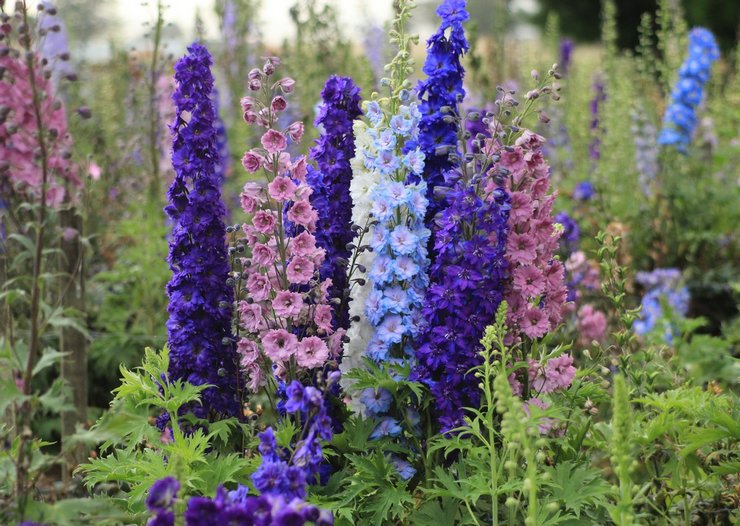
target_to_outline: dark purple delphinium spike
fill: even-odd
[[[227,130],[220,116],[219,109],[220,104],[219,99],[219,91],[214,87],[212,91],[212,98],[214,106],[214,125],[216,141],[216,147],[219,156],[215,171],[219,181],[223,181],[225,178],[230,165],[230,158],[228,146]]]
[[[218,151],[214,124],[215,114],[211,95],[214,80],[210,70],[212,59],[206,48],[194,43],[175,65],[176,89],[172,97],[177,111],[171,128],[173,140],[172,162],[176,175],[168,191],[169,204],[165,209],[173,224],[168,261],[173,274],[167,288],[169,299],[168,342],[170,350],[170,375],[197,384],[213,384],[203,394],[203,405],[192,409],[197,416],[205,417],[211,412],[236,416],[239,406],[236,397],[236,355],[231,328],[233,292],[227,281],[230,269],[223,220],[225,208],[221,200]]]
[[[603,131],[601,127],[600,118],[601,107],[606,100],[607,96],[605,90],[605,84],[601,78],[596,77],[593,84],[594,96],[590,103],[591,120],[590,125],[590,129],[592,137],[592,141],[589,145],[589,154],[592,161],[592,172],[595,168],[596,164],[601,157],[600,152],[601,138]]]
[[[440,210],[442,205],[435,197],[435,187],[446,186],[445,173],[454,167],[454,161],[449,155],[458,151],[457,123],[444,117],[458,113],[458,105],[465,95],[463,85],[464,69],[461,63],[461,57],[469,48],[465,35],[463,24],[469,17],[466,7],[466,0],[446,0],[437,9],[437,14],[442,20],[439,29],[427,41],[427,57],[422,71],[429,77],[420,83],[418,87],[422,117],[419,129],[418,145],[426,156],[423,177],[427,184],[427,197],[429,201],[426,224],[432,230],[433,219]],[[430,258],[434,260],[434,252],[430,249]],[[450,109],[445,114],[441,111],[445,107]]]
[[[569,71],[572,60],[572,55],[574,47],[574,42],[569,38],[563,38],[560,42],[560,60],[558,64],[559,70],[563,75],[567,75]]]
[[[315,122],[316,127],[322,126],[324,131],[310,152],[311,158],[317,162],[317,169],[308,167],[307,182],[313,190],[310,200],[319,217],[315,234],[317,246],[326,250],[326,256],[320,268],[320,279],[330,278],[332,282],[328,296],[342,302],[335,306],[333,322],[335,328],[347,329],[349,325],[349,301],[347,269],[340,261],[349,259],[351,252],[347,247],[355,238],[351,226],[352,202],[349,191],[352,174],[350,162],[355,152],[355,140],[352,122],[362,114],[360,107],[361,98],[359,89],[350,77],[331,76],[327,81],[322,92],[323,103]]]
[[[460,182],[447,195],[445,208],[438,219],[435,243],[437,258],[430,268],[430,282],[423,309],[424,326],[416,353],[418,365],[412,377],[429,385],[435,400],[442,432],[448,431],[462,424],[466,407],[478,407],[480,399],[479,383],[469,374],[470,369],[480,364],[480,342],[486,326],[492,322],[503,295],[507,267],[504,255],[508,230],[507,223],[510,207],[508,194],[501,188],[495,189],[490,197],[483,199],[476,194],[475,185]]]

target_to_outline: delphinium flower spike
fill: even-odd
[[[326,256],[320,267],[320,279],[332,279],[328,298],[335,300],[333,325],[345,330],[349,328],[349,289],[347,265],[352,254],[351,245],[355,235],[352,226],[352,200],[350,194],[350,183],[353,175],[350,161],[355,154],[355,140],[352,122],[361,115],[360,104],[360,90],[349,77],[332,76],[327,81],[322,92],[323,101],[315,125],[324,130],[309,154],[317,164],[317,169],[309,166],[306,181],[313,191],[310,200],[318,215],[316,234],[316,245],[326,251]]]
[[[319,216],[310,199],[313,190],[307,183],[307,165],[304,156],[292,158],[288,151],[289,143],[300,143],[304,130],[302,122],[296,121],[283,127],[279,126],[280,115],[288,108],[286,96],[294,91],[295,81],[287,77],[276,80],[275,74],[280,65],[278,57],[267,57],[263,67],[253,69],[249,75],[249,88],[252,94],[240,100],[245,122],[264,129],[260,141],[261,145],[246,152],[241,162],[248,173],[264,173],[265,182],[247,181],[241,194],[241,207],[252,219],[241,228],[245,236],[234,241],[235,265],[239,268],[237,287],[240,320],[238,349],[242,367],[248,377],[247,387],[253,392],[259,391],[273,377],[285,384],[297,379],[308,383],[312,371],[328,366],[333,370],[341,354],[344,329],[332,327],[332,306],[328,297],[332,282],[330,277],[321,278],[319,271],[325,260],[326,250],[317,245],[316,235]]]
[[[209,412],[230,415],[238,415],[236,355],[231,326],[233,295],[232,288],[227,282],[230,272],[223,219],[225,208],[221,200],[220,181],[217,171],[219,161],[214,124],[214,108],[211,96],[214,80],[210,70],[212,59],[207,49],[199,44],[193,44],[175,66],[176,89],[172,97],[177,111],[171,127],[173,140],[172,161],[176,175],[167,193],[170,203],[165,209],[173,224],[168,261],[173,273],[167,288],[169,299],[168,342],[170,349],[170,374],[175,378],[185,379],[196,385],[207,383],[213,385],[203,392],[203,405],[192,409],[199,416],[207,416]]]
[[[429,77],[420,82],[417,89],[421,102],[419,107],[422,117],[419,127],[418,144],[425,157],[424,170],[422,178],[427,184],[427,198],[429,202],[426,220],[427,227],[432,229],[433,219],[442,207],[435,190],[438,186],[446,186],[445,173],[454,167],[459,153],[457,145],[457,128],[454,117],[458,112],[458,106],[465,96],[463,85],[464,69],[460,60],[469,47],[462,24],[470,18],[466,8],[466,0],[445,0],[435,11],[441,20],[439,28],[427,41],[427,57],[422,70]],[[419,179],[411,173],[410,179],[413,183]],[[435,256],[433,249],[431,255],[433,261]]]
[[[354,172],[350,190],[353,203],[352,219],[358,233],[353,244],[372,248],[373,252],[365,250],[359,252],[355,262],[350,315],[354,321],[348,332],[349,342],[342,367],[344,371],[360,365],[365,354],[378,359],[380,355],[373,355],[378,340],[376,328],[383,318],[384,310],[375,312],[375,316],[367,316],[366,306],[376,306],[377,287],[399,285],[403,290],[418,276],[424,276],[427,263],[426,248],[420,253],[410,252],[400,259],[402,268],[396,271],[390,268],[379,282],[379,264],[394,262],[396,255],[389,253],[390,245],[381,246],[388,227],[393,228],[390,219],[396,210],[398,223],[412,221],[411,216],[421,214],[422,224],[409,224],[404,227],[415,229],[422,227],[427,204],[425,196],[426,188],[424,184],[403,186],[408,173],[420,175],[424,165],[424,154],[412,145],[418,138],[419,111],[416,102],[412,102],[411,85],[407,78],[412,70],[410,46],[417,38],[406,33],[406,24],[414,4],[412,0],[399,1],[392,43],[398,47],[398,52],[386,69],[390,77],[382,79],[381,85],[390,91],[390,96],[366,102],[364,110],[367,121],[357,120],[354,125],[356,151],[351,163]],[[410,316],[421,298],[416,298],[404,313]],[[429,236],[424,230],[417,230],[406,241],[412,241],[418,233]],[[394,183],[393,194],[386,194],[389,183]],[[383,210],[377,208],[383,204],[391,207]],[[397,331],[407,330],[398,325]],[[405,206],[412,203],[411,209]]]
[[[489,139],[488,144],[477,153],[474,161],[459,166],[455,175],[459,180],[447,193],[442,210],[435,224],[435,250],[438,256],[430,268],[430,283],[423,307],[423,324],[416,353],[418,362],[413,377],[427,384],[435,399],[437,418],[443,432],[462,425],[466,407],[477,407],[480,400],[480,389],[468,372],[480,363],[480,342],[486,326],[493,322],[498,307],[503,297],[507,265],[504,255],[508,231],[507,221],[510,207],[508,193],[492,179],[498,174],[497,164],[500,157],[500,146]]]
[[[568,294],[564,282],[564,269],[562,263],[554,258],[561,232],[556,231],[552,211],[555,194],[547,194],[549,185],[549,168],[541,151],[544,138],[525,130],[514,145],[501,153],[501,165],[509,173],[505,179],[507,188],[511,193],[511,209],[506,253],[510,274],[505,296],[509,306],[507,323],[515,340],[522,336],[535,340],[556,328],[563,318],[563,309]]]
[[[664,116],[664,126],[658,137],[658,144],[675,147],[679,152],[686,153],[693,132],[697,123],[696,108],[702,100],[704,86],[709,79],[713,62],[720,58],[719,49],[713,35],[709,30],[702,28],[695,28],[689,34],[689,43],[688,56],[679,70],[679,78],[671,94],[671,101]]]

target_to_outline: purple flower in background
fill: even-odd
[[[570,217],[566,212],[559,212],[555,217],[555,221],[563,226],[563,233],[561,238],[567,246],[569,253],[576,249],[578,245],[580,237],[580,233],[578,225],[575,220]]]
[[[595,170],[596,165],[601,156],[600,148],[601,144],[601,136],[604,134],[600,124],[600,115],[601,107],[606,100],[605,83],[598,75],[594,80],[593,85],[594,96],[590,102],[590,109],[591,115],[590,130],[592,137],[589,147],[589,154],[592,161],[592,171]]]
[[[170,373],[173,378],[184,379],[196,385],[207,383],[213,386],[203,391],[203,405],[192,409],[197,416],[204,417],[211,411],[222,414],[236,415],[240,412],[236,394],[236,353],[231,330],[232,288],[226,283],[230,272],[223,219],[226,210],[221,199],[221,179],[218,173],[219,160],[214,123],[212,60],[208,50],[200,44],[193,44],[175,66],[176,89],[172,97],[176,107],[176,117],[171,127],[173,140],[172,160],[175,176],[167,194],[170,203],[165,209],[172,223],[168,261],[173,274],[166,288],[169,299],[168,342],[170,349]]]
[[[688,312],[690,297],[688,287],[680,286],[681,274],[680,269],[670,268],[659,268],[649,272],[638,272],[635,280],[647,290],[641,302],[640,318],[634,321],[633,328],[637,334],[644,335],[653,331],[657,328],[663,329],[663,338],[669,345],[677,334],[677,329],[670,323],[657,324],[664,318],[662,301],[672,309],[673,313],[679,316],[685,316]]]
[[[580,201],[587,201],[593,198],[595,194],[595,189],[592,183],[588,181],[582,181],[577,184],[574,189],[572,195],[573,199]]]
[[[572,59],[572,55],[574,47],[574,42],[569,38],[563,38],[560,42],[560,60],[558,64],[560,72],[564,75],[567,75],[571,65]]]
[[[70,61],[69,44],[66,27],[62,18],[57,14],[57,10],[52,3],[47,0],[43,0],[39,3],[45,9],[40,12],[37,20],[40,37],[38,41],[38,53],[48,61],[52,75],[52,83],[56,89],[61,78],[75,75],[75,69]]]
[[[385,31],[382,26],[375,24],[371,24],[364,29],[362,43],[363,49],[367,58],[370,63],[371,67],[377,81],[384,76],[384,66],[386,62],[386,52],[387,48]]]
[[[639,182],[644,194],[649,197],[653,194],[652,185],[656,178],[659,172],[659,150],[657,142],[657,132],[656,128],[644,111],[634,111],[631,116],[633,123],[631,129],[634,138],[635,150],[635,164],[638,174]]]

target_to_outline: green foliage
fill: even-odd
[[[142,366],[134,371],[121,366],[121,385],[116,389],[111,408],[92,429],[87,439],[104,440],[99,458],[94,458],[79,468],[85,476],[85,484],[89,489],[104,483],[116,483],[130,511],[143,512],[145,492],[157,480],[170,475],[177,478],[183,486],[183,495],[212,495],[219,485],[243,480],[255,463],[235,453],[223,452],[216,445],[227,443],[231,432],[242,427],[234,418],[211,424],[182,414],[182,410],[200,402],[199,395],[208,385],[194,385],[167,377],[169,355],[166,348],[160,353],[147,348]],[[154,423],[152,412],[167,414],[171,423],[172,437],[167,437]]]

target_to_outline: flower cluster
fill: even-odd
[[[559,234],[556,230],[552,215],[552,207],[555,196],[547,193],[549,185],[549,169],[541,151],[542,137],[525,130],[514,146],[505,149],[501,154],[501,166],[506,169],[506,185],[511,194],[511,210],[508,223],[509,231],[506,249],[506,258],[509,264],[510,276],[505,295],[509,308],[507,321],[514,337],[522,335],[534,339],[541,337],[555,328],[562,321],[568,291],[564,284],[564,269],[561,262],[553,259],[558,243]]]
[[[470,369],[480,364],[480,342],[486,326],[492,322],[503,295],[507,264],[504,255],[507,237],[509,204],[508,194],[500,188],[494,188],[489,194],[480,196],[476,193],[477,181],[468,182],[462,180],[446,195],[446,204],[437,223],[435,246],[437,257],[430,268],[430,284],[423,307],[424,327],[416,354],[418,366],[413,375],[428,385],[435,399],[442,431],[453,429],[462,423],[466,407],[477,407],[480,397],[480,390],[469,374]]]
[[[560,55],[558,65],[559,69],[563,75],[567,75],[570,69],[574,48],[574,42],[569,38],[563,38],[560,42],[560,50],[559,48]]]
[[[639,183],[645,195],[649,197],[652,195],[652,185],[658,175],[659,171],[657,132],[656,128],[645,114],[641,111],[634,111],[631,113],[632,121],[632,125],[631,130],[634,138],[635,150],[635,164],[638,174]]]
[[[560,238],[564,241],[563,246],[567,253],[573,252],[578,246],[580,239],[580,230],[576,221],[565,212],[559,212],[555,217],[555,222],[562,226],[563,232]]]
[[[429,77],[419,83],[418,92],[422,117],[420,122],[418,143],[425,156],[423,179],[427,184],[427,196],[429,203],[427,214],[427,226],[431,227],[433,219],[442,206],[434,197],[435,187],[445,185],[445,173],[454,167],[454,160],[450,155],[457,152],[457,127],[454,120],[447,118],[450,113],[457,114],[458,103],[466,96],[463,86],[464,69],[461,64],[461,57],[469,48],[462,23],[470,18],[466,8],[466,0],[445,0],[435,11],[441,19],[440,28],[427,40],[427,57],[422,71]],[[411,175],[412,182],[419,179]]]
[[[663,127],[658,138],[658,144],[675,147],[679,152],[686,153],[692,134],[697,123],[696,108],[702,100],[704,86],[709,79],[713,62],[720,58],[719,49],[713,35],[709,30],[702,28],[695,28],[689,34],[689,43],[688,56],[679,70],[679,78],[671,94],[671,102],[664,115]]]
[[[193,409],[197,413],[211,409],[219,413],[234,415],[238,413],[236,359],[231,326],[233,291],[227,282],[230,271],[223,219],[225,208],[221,200],[220,181],[217,172],[219,157],[216,145],[214,123],[214,110],[211,94],[214,80],[210,70],[212,59],[206,48],[194,43],[175,65],[175,78],[178,84],[173,96],[176,109],[175,119],[171,127],[173,140],[172,161],[176,175],[168,191],[169,204],[165,209],[172,223],[168,261],[173,274],[167,288],[169,299],[168,341],[170,349],[170,373],[176,378],[182,378],[196,385],[207,383],[213,385],[203,393],[204,406]]]
[[[424,168],[425,157],[419,148],[409,149],[409,144],[418,139],[418,128],[421,116],[415,103],[400,106],[394,115],[388,115],[377,100],[367,104],[366,113],[371,126],[357,125],[357,150],[353,168],[356,168],[351,190],[354,203],[353,221],[361,227],[365,225],[372,254],[361,254],[360,264],[367,269],[368,282],[356,295],[352,311],[369,322],[363,326],[360,321],[350,335],[350,346],[355,341],[352,356],[361,353],[376,361],[383,361],[392,356],[398,358],[410,354],[408,344],[417,335],[421,304],[426,286],[427,246],[430,232],[424,225],[428,202],[426,198],[427,185],[423,182],[416,183],[404,182],[414,176],[418,179]]]
[[[317,127],[323,128],[323,133],[311,151],[311,158],[317,162],[317,170],[309,167],[306,179],[308,184],[313,190],[310,200],[319,217],[315,236],[317,246],[326,251],[326,256],[320,268],[320,279],[331,279],[332,284],[329,290],[329,298],[340,302],[334,308],[334,328],[349,328],[349,287],[346,262],[351,256],[350,245],[354,238],[352,228],[350,185],[352,170],[350,162],[355,153],[355,139],[353,131],[353,121],[361,115],[360,104],[360,91],[351,78],[332,76],[327,81],[322,92],[323,103],[315,123]]]
[[[680,285],[681,275],[679,269],[668,268],[664,269],[658,269],[648,272],[637,272],[636,281],[645,288],[646,292],[643,297],[641,304],[642,308],[640,319],[635,320],[633,327],[636,333],[642,335],[648,334],[658,328],[663,329],[663,336],[666,342],[670,343],[675,335],[675,327],[668,323],[658,326],[659,322],[664,319],[662,302],[666,302],[675,315],[685,316],[688,312],[690,296],[687,287]]]
[[[238,307],[242,332],[238,345],[242,368],[248,373],[250,390],[256,391],[263,386],[268,375],[275,374],[284,381],[298,370],[309,370],[321,367],[331,358],[339,359],[344,329],[334,330],[332,308],[329,302],[329,289],[332,284],[331,278],[320,279],[319,270],[325,259],[326,250],[318,245],[315,235],[319,218],[310,201],[312,190],[306,182],[307,168],[305,157],[292,158],[287,151],[289,142],[298,143],[304,131],[302,122],[294,122],[282,130],[275,127],[280,114],[288,105],[284,95],[293,91],[294,81],[289,78],[271,80],[280,60],[270,56],[262,69],[253,69],[249,75],[249,90],[262,95],[244,97],[241,102],[245,122],[266,128],[261,138],[261,147],[246,152],[242,160],[243,167],[251,174],[264,169],[268,184],[264,186],[256,182],[247,182],[241,194],[241,204],[244,212],[251,215],[251,221],[242,227],[246,236],[235,249],[248,249],[250,257],[241,258],[242,271],[238,289]],[[291,225],[290,233],[285,226],[289,221]]]
[[[514,395],[525,398],[522,408],[529,417],[533,406],[542,411],[547,410],[551,404],[545,399],[549,394],[568,389],[575,378],[577,370],[573,365],[573,359],[571,355],[564,354],[550,359],[542,363],[532,359],[528,360],[529,367],[524,370],[519,370],[511,374],[508,379]],[[543,417],[538,420],[538,430],[543,435],[551,432],[558,422],[553,418]],[[522,382],[526,381],[526,388]]]
[[[155,515],[148,521],[147,526],[174,526],[175,520],[175,515],[173,510],[175,501],[180,488],[180,484],[175,478],[168,476],[155,482],[149,490],[146,500],[147,509]]]
[[[589,345],[592,341],[601,342],[605,339],[608,324],[606,316],[603,312],[597,309],[592,304],[585,304],[577,310],[577,320],[576,324],[580,338],[581,345]]]
[[[292,456],[285,450],[278,447],[272,429],[268,429],[259,435],[262,464],[252,476],[255,488],[263,494],[280,495],[289,500],[296,498],[304,499],[306,495],[306,484],[315,481],[320,474],[324,460],[320,440],[331,440],[333,433],[332,423],[324,396],[320,390],[312,386],[304,387],[300,382],[293,380],[285,390],[285,400],[279,404],[278,409],[288,415],[295,415],[303,430],[300,441],[294,445]],[[339,378],[339,372],[332,372],[329,376],[326,388],[328,393]]]
[[[373,286],[365,305],[365,313],[370,322],[376,329],[367,347],[366,355],[378,363],[392,357],[392,348],[401,349],[409,355],[408,345],[418,334],[421,307],[427,283],[426,269],[428,262],[426,245],[430,234],[423,222],[427,204],[425,183],[409,184],[393,181],[384,180],[374,190],[373,218],[377,221],[370,242],[375,258],[369,272],[369,277]],[[402,357],[398,352],[395,357]]]
[[[76,75],[75,69],[70,60],[69,41],[64,21],[53,4],[47,0],[43,0],[38,4],[39,14],[37,21],[37,28],[40,36],[39,45],[39,54],[49,63],[52,74],[51,79],[54,88],[58,87],[61,78],[74,79]]]
[[[352,223],[357,226],[357,233],[354,243],[358,248],[355,255],[354,282],[351,287],[352,291],[349,308],[350,317],[353,321],[347,332],[349,340],[344,353],[341,369],[345,371],[361,365],[366,346],[373,333],[373,327],[365,316],[364,307],[372,287],[367,280],[367,271],[373,261],[373,254],[366,250],[361,250],[363,243],[373,235],[373,228],[370,215],[372,205],[372,192],[379,182],[381,177],[379,173],[369,170],[366,166],[365,152],[371,152],[372,144],[367,125],[361,120],[356,120],[353,125],[353,129],[356,141],[356,150],[351,162],[353,176],[350,183],[350,195],[353,203],[352,214]]]
[[[42,125],[41,132],[47,154],[47,175],[45,201],[46,206],[58,207],[68,197],[65,187],[78,188],[83,184],[71,159],[72,140],[69,134],[65,107],[54,95],[51,81],[45,76],[41,57],[31,54],[27,61],[11,52],[0,54],[0,98],[0,192],[5,198],[16,193],[26,199],[40,200],[44,176],[41,162],[37,153],[40,147],[39,128],[33,99],[34,87],[38,92],[39,115]],[[0,36],[11,30],[11,24],[3,24]]]
[[[240,486],[237,490],[228,492],[222,487],[218,487],[215,498],[195,496],[189,499],[184,515],[184,526],[203,526],[227,524],[248,524],[256,526],[302,526],[308,524],[319,526],[331,526],[334,522],[331,513],[306,503],[299,498],[289,499],[276,495],[249,496],[245,486]],[[181,485],[171,476],[153,483],[147,498],[147,507],[154,515],[146,525],[150,526],[175,526],[175,515],[173,509]]]
[[[592,162],[592,171],[594,170],[597,162],[601,156],[601,138],[603,134],[603,130],[601,124],[601,114],[602,106],[606,102],[605,82],[599,77],[595,77],[593,84],[594,96],[590,102],[590,110],[591,114],[590,131],[592,138],[589,147],[589,155]]]

